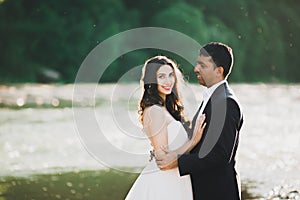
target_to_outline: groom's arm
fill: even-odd
[[[234,148],[234,143],[240,119],[241,114],[238,105],[234,100],[229,98],[227,100],[227,104],[226,115],[224,125],[220,137],[218,141],[212,149],[205,157],[201,158],[199,156],[199,151],[195,152],[197,153],[184,154],[178,157],[178,164],[180,175],[184,175],[194,173],[192,172],[197,172],[227,164]],[[208,128],[212,126],[217,126],[212,119],[209,124]]]

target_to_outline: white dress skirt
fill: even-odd
[[[175,168],[170,170],[162,171],[158,168],[154,159],[147,164],[133,185],[126,197],[125,200],[193,200],[191,181],[189,175],[184,176],[180,176],[178,168]],[[184,129],[181,123],[174,120],[167,126],[168,132],[168,144],[170,150],[174,150],[178,148],[184,144],[188,139],[187,134]]]

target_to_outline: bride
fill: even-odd
[[[143,70],[143,75],[141,80],[143,84],[144,88],[139,110],[140,120],[143,126],[143,130],[148,137],[154,150],[153,156],[161,154],[164,154],[164,149],[175,150],[179,154],[187,153],[199,142],[206,124],[204,122],[206,116],[201,116],[197,122],[192,138],[189,141],[187,133],[183,127],[183,123],[188,124],[183,115],[183,107],[178,90],[178,83],[182,76],[176,64],[170,59],[164,56],[156,56],[146,61]],[[193,200],[191,181],[188,175],[180,177],[178,168],[162,171],[157,166],[155,160],[152,158],[135,182],[124,200],[165,200],[169,199],[176,200]]]

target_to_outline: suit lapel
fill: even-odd
[[[203,135],[200,141],[195,147],[194,149],[199,149],[202,145],[207,134],[209,125],[210,125],[211,118],[212,112],[211,108],[212,106],[212,98],[219,98],[216,96],[218,96],[222,88],[220,87],[225,87],[226,89],[226,85],[227,84],[223,83],[216,88],[213,93],[208,100],[208,101],[205,106],[203,110],[203,113],[205,113],[206,117],[205,121],[207,124],[205,129],[203,133]],[[202,106],[203,106],[203,101],[199,109],[193,119],[192,124],[192,136],[195,127],[196,121],[197,119]],[[224,90],[224,88],[222,89]],[[224,91],[223,92],[224,95]]]

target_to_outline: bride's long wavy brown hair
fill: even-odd
[[[165,56],[156,56],[147,60],[144,65],[142,78],[141,80],[143,87],[143,92],[142,97],[139,104],[139,110],[138,112],[140,116],[140,121],[143,125],[143,116],[145,108],[155,105],[165,106],[169,112],[177,121],[186,122],[183,112],[184,108],[178,90],[178,79],[176,76],[175,69],[177,66],[175,62]],[[158,93],[157,74],[158,69],[163,65],[168,65],[174,70],[175,78],[175,82],[171,94],[167,95],[165,103]]]

